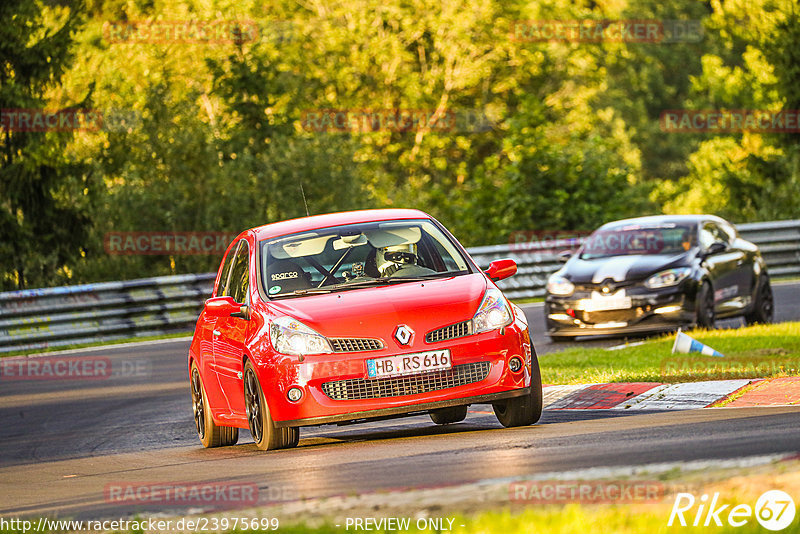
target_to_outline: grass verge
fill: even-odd
[[[794,376],[800,374],[800,321],[722,330],[696,330],[686,332],[692,337],[724,354],[725,358],[705,356],[698,353],[686,354],[671,354],[675,336],[671,334],[637,345],[617,350],[573,348],[539,357],[544,384],[571,384],[617,382],[658,382],[673,383],[725,379]]]

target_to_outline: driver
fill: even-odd
[[[376,264],[381,277],[389,277],[399,273],[399,276],[416,276],[433,273],[433,271],[417,264],[418,256],[416,243],[408,243],[406,244],[390,246],[378,249],[376,256]]]

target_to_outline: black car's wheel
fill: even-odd
[[[702,328],[713,329],[715,324],[714,295],[712,286],[708,281],[704,281],[698,291],[696,303],[696,325]]]
[[[294,447],[299,443],[299,428],[293,427],[286,427],[280,428],[276,427],[271,417],[267,403],[253,366],[251,362],[247,360],[244,370],[244,390],[247,418],[252,437],[258,448],[262,450],[271,450]]]
[[[191,396],[193,409],[193,413],[197,432],[203,446],[207,448],[234,445],[238,440],[238,428],[232,427],[219,426],[213,421],[201,377],[194,361],[191,367]]]
[[[748,325],[757,324],[764,324],[773,322],[774,314],[774,300],[770,282],[768,278],[764,277],[757,293],[755,302],[751,311],[745,315],[745,320]]]
[[[537,357],[534,351],[532,355],[531,370],[531,377],[530,394],[523,396],[504,400],[493,404],[493,409],[498,420],[504,427],[528,426],[535,423],[540,419],[543,406],[543,396],[540,371]]]
[[[430,412],[431,419],[435,424],[440,425],[455,423],[462,421],[467,417],[468,405],[458,406],[439,409]]]

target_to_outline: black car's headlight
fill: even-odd
[[[688,277],[691,272],[691,268],[687,267],[669,269],[656,274],[647,279],[644,284],[647,288],[654,289],[669,287],[676,285]]]
[[[570,296],[575,290],[574,284],[564,277],[560,275],[554,274],[549,277],[546,287],[547,292],[553,295],[560,296]]]

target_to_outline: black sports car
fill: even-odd
[[[712,328],[717,318],[743,316],[748,324],[772,322],[773,298],[766,266],[757,246],[741,238],[732,224],[716,216],[694,215],[690,216],[651,216],[607,223],[590,235],[575,254],[562,253],[567,264],[549,277],[545,305],[545,316],[548,335],[554,340],[575,336],[621,334],[672,330],[684,324]]]

